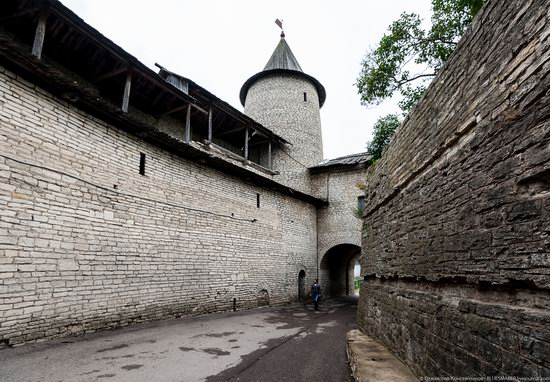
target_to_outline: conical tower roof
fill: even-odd
[[[291,50],[284,37],[284,34],[281,34],[281,38],[271,57],[266,65],[263,70],[265,71],[270,70],[280,69],[298,71],[303,72],[297,60]]]
[[[308,80],[314,85],[317,91],[319,99],[319,107],[322,107],[326,98],[326,93],[324,88],[320,82],[313,77],[303,72],[297,60],[286,41],[284,32],[282,32],[280,40],[278,44],[262,72],[258,73],[247,80],[242,87],[240,93],[240,101],[244,107],[248,90],[254,82],[261,78],[271,74],[290,74],[299,76]]]

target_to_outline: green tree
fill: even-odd
[[[460,38],[475,15],[481,8],[486,0],[432,0],[432,8],[431,27],[426,30],[422,28],[422,21],[419,15],[412,13],[403,13],[400,18],[391,24],[388,29],[388,33],[383,36],[376,48],[367,53],[362,63],[361,71],[356,84],[363,105],[376,105],[398,93],[402,97],[399,106],[403,114],[407,114],[418,101],[426,89],[427,85],[442,67],[456,47]],[[375,131],[375,135],[369,147],[376,141],[389,142],[389,137],[383,136],[378,138],[376,134],[386,134],[395,123],[395,116],[378,119],[376,125],[383,124]],[[386,122],[391,122],[388,128],[382,127]],[[382,150],[374,150],[378,153]]]
[[[414,13],[403,13],[400,18],[389,26],[388,33],[383,36],[376,49],[370,51],[363,60],[360,74],[356,84],[363,104],[368,105],[378,104],[398,91],[404,97],[400,105],[403,111],[408,112],[415,102],[421,96],[427,82],[435,76],[437,72],[455,49],[458,41],[473,18],[483,5],[484,0],[432,0],[432,24],[430,29],[426,30],[422,29],[420,16]],[[411,67],[410,63],[414,63],[415,71],[411,73]]]
[[[377,120],[373,128],[373,137],[372,141],[368,142],[367,148],[367,152],[371,157],[373,161],[380,158],[383,150],[389,143],[394,133],[401,123],[398,116],[395,114],[390,114]]]

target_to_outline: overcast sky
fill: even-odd
[[[238,109],[243,110],[238,97],[241,86],[250,77],[263,69],[279,40],[280,31],[273,21],[278,18],[283,20],[286,39],[303,70],[320,81],[326,89],[327,99],[321,113],[325,159],[364,151],[372,132],[372,127],[377,118],[397,110],[394,101],[370,109],[362,106],[354,84],[360,70],[360,63],[368,48],[375,46],[390,24],[404,11],[415,12],[429,19],[430,0],[339,0],[278,0],[274,1],[248,0],[158,0],[154,1],[136,0],[60,0],[69,8],[104,35],[156,71],[155,61],[168,69],[191,79]]]

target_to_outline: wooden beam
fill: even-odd
[[[243,130],[244,128],[245,127],[241,126],[240,127],[225,131],[218,134],[219,137],[234,133],[235,132]]]
[[[244,115],[237,110],[235,110],[229,105],[224,105],[223,101],[221,102],[214,102],[214,106],[216,106],[219,110],[223,112],[232,118],[240,122],[245,125],[248,124],[263,132],[267,136],[268,136],[278,139],[276,140],[281,140],[285,143],[289,143],[283,138],[276,135],[274,133],[267,129],[262,125],[245,115]]]
[[[3,17],[0,18],[0,22],[4,23],[3,22],[11,20],[25,16],[29,14],[34,13],[42,9],[40,8],[42,7],[36,6],[34,7],[29,8],[13,13],[10,15]]]
[[[193,107],[204,114],[208,115],[209,113],[208,111],[202,108],[195,104],[191,104]]]
[[[124,113],[128,113],[129,103],[130,94],[132,78],[132,74],[131,71],[128,71],[124,90],[122,106],[122,110]]]
[[[209,107],[208,116],[208,142],[212,142],[212,118],[213,120],[212,111],[212,106]]]
[[[189,104],[186,104],[167,111],[159,116],[159,118],[163,117],[181,110],[188,109]]]
[[[78,51],[80,47],[84,44],[85,44],[86,40],[84,37],[81,37],[76,44],[73,49],[74,51]]]
[[[169,110],[164,113],[159,115],[158,118],[160,118],[168,115],[178,111],[183,110],[187,108],[189,104],[185,104],[186,105],[176,107],[173,109]],[[209,114],[208,111],[205,110],[201,108],[196,105],[192,104],[190,104],[193,107],[199,111],[200,111],[208,115]]]
[[[103,56],[108,53],[106,50],[100,49],[96,49],[93,53],[91,57],[89,58],[89,62],[95,62],[98,57],[103,55]],[[98,72],[99,74],[99,70],[98,69],[95,73],[96,76]],[[60,23],[59,19],[58,22]],[[101,68],[96,68],[99,69]]]
[[[144,78],[148,80],[153,84],[158,86],[185,102],[195,102],[196,100],[192,97],[188,95],[177,89],[156,74],[150,75],[149,71],[140,70],[140,75]]]
[[[51,8],[50,11],[60,18],[73,28],[77,30],[101,47],[107,52],[120,61],[121,64],[129,66],[129,62],[125,54],[120,48],[110,41],[106,44],[104,40],[96,35],[95,30],[87,25],[83,25],[76,23],[71,17],[60,10],[55,8]],[[138,62],[132,69],[140,74],[141,76],[162,89],[185,102],[195,102],[194,98],[186,94],[175,88],[155,73],[148,68]],[[130,63],[134,61],[130,59]]]
[[[245,139],[244,154],[244,158],[248,160],[249,154],[249,128],[247,125],[245,132]]]
[[[190,137],[191,129],[191,105],[190,103],[187,107],[186,123],[185,128],[185,132],[184,137],[185,143],[189,144],[191,139]]]
[[[32,55],[36,56],[39,59],[41,59],[46,30],[46,22],[49,14],[47,10],[43,10],[40,15],[36,29],[34,41],[32,51]]]
[[[247,117],[243,118],[232,110],[227,107],[223,104],[219,102],[214,102],[215,106],[222,111],[233,118],[240,122],[244,124],[248,123],[250,122],[246,120],[246,118]]]
[[[261,141],[256,142],[248,145],[250,146],[248,147],[253,147],[261,145],[264,145],[268,143],[270,141],[268,140],[263,140]]]
[[[164,92],[160,91],[159,91],[157,96],[155,98],[151,104],[151,107],[153,107],[157,105],[157,104],[160,100],[165,94]],[[173,101],[173,100],[177,98],[172,96],[166,103],[169,103]]]
[[[95,78],[94,79],[93,81],[95,82],[99,82],[125,72],[129,69],[126,67],[124,67],[122,68],[115,69],[109,72]]]

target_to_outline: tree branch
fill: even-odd
[[[421,74],[414,76],[416,77],[405,79],[407,80],[401,79],[403,80],[398,80],[394,78],[394,79],[396,82],[396,88],[398,88],[407,83],[409,83],[414,81],[417,79],[425,77],[433,77],[437,74],[435,72],[433,73],[425,74]]]

